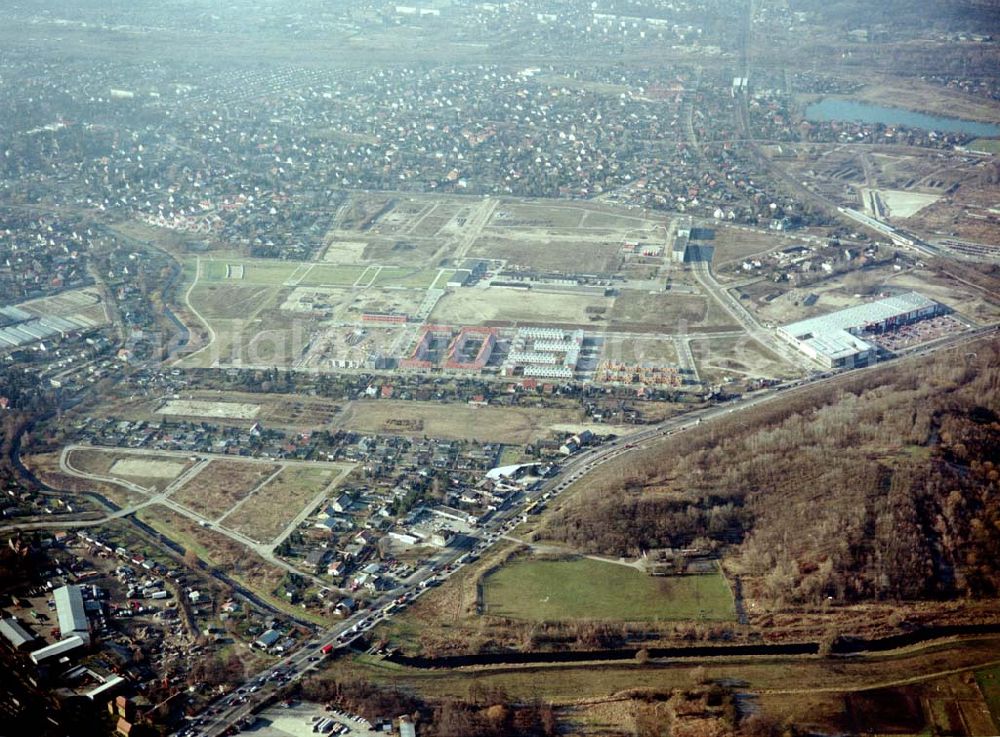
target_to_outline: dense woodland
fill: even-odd
[[[622,466],[623,477],[608,488],[593,488],[574,497],[540,534],[589,552],[633,556],[650,549],[696,547],[720,551],[729,572],[742,574],[751,594],[774,606],[820,603],[830,597],[839,602],[997,596],[1000,585],[1000,342],[986,342],[916,361],[898,362],[819,389],[790,396],[751,414],[743,412],[671,440]]]

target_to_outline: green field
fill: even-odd
[[[367,267],[350,265],[316,265],[304,276],[300,284],[304,286],[332,285],[337,286],[352,286],[365,271]]]
[[[1000,666],[995,666],[985,669],[976,671],[976,680],[985,699],[990,712],[995,722],[1000,723]]]
[[[667,577],[653,577],[630,567],[583,558],[567,560],[520,560],[505,566],[484,581],[487,614],[530,620],[614,620],[637,621],[664,620],[730,620],[735,618],[731,592],[721,574],[713,574]]]
[[[443,289],[445,288],[448,282],[455,274],[455,270],[451,269],[447,269],[440,272],[438,276],[431,285],[432,288]]]
[[[279,285],[287,281],[299,267],[299,263],[262,260],[236,259],[238,260],[202,260],[201,265],[200,280],[210,282],[226,282],[234,285],[257,284]],[[242,279],[236,277],[240,266],[244,267]],[[230,270],[227,278],[227,269]]]
[[[969,150],[985,153],[991,153],[995,154],[1000,153],[1000,139],[991,139],[982,138],[972,141],[968,146]]]

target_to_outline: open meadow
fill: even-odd
[[[495,442],[519,445],[549,437],[553,426],[571,425],[584,422],[580,410],[570,408],[488,407],[413,401],[380,400],[376,401],[357,401],[345,408],[342,425],[346,429],[365,433],[424,436],[446,439],[475,439],[481,442]]]
[[[172,500],[188,508],[209,520],[215,520],[225,515],[229,510],[280,469],[279,465],[238,460],[214,459],[193,478],[170,496]]]
[[[720,573],[681,576],[655,577],[628,566],[585,558],[575,558],[564,560],[541,560],[519,559],[505,565],[484,579],[485,613],[494,616],[541,621],[589,620],[628,621],[686,620],[722,621],[735,619],[732,595],[727,583]]]

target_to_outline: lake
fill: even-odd
[[[826,98],[807,106],[804,117],[815,122],[840,121],[850,121],[891,125],[900,125],[913,128],[963,134],[981,137],[1000,137],[1000,125],[921,113],[913,111],[836,98]]]

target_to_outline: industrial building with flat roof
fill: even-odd
[[[831,368],[865,365],[873,358],[877,347],[860,337],[866,333],[878,333],[919,320],[942,314],[946,311],[942,305],[916,292],[909,292],[834,312],[829,314],[793,323],[778,329],[778,334],[789,340],[805,354]]]
[[[38,665],[54,658],[58,659],[85,646],[84,640],[79,635],[74,635],[60,640],[50,645],[34,651],[29,655],[34,664]]]
[[[63,639],[76,635],[86,644],[90,644],[90,637],[89,626],[80,587],[76,586],[63,586],[53,591],[61,635]]]

